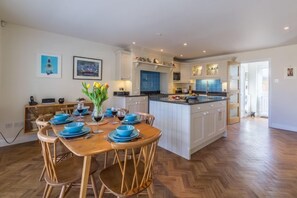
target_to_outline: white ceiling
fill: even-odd
[[[8,22],[27,26],[47,31],[68,35],[102,43],[123,47],[130,45],[134,40],[140,46],[156,50],[164,49],[164,51],[180,58],[180,54],[185,58],[202,57],[272,47],[297,43],[297,0],[291,0],[0,0],[0,18]],[[290,31],[284,31],[283,26],[290,26]],[[183,46],[184,42],[188,42],[188,46]],[[203,50],[207,51],[204,55]]]

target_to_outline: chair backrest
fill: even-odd
[[[137,116],[138,114],[140,118],[142,121],[146,121],[144,122],[150,125],[153,126],[153,125],[155,118],[153,115],[145,113],[140,112],[136,112]]]
[[[152,176],[153,166],[155,155],[156,150],[159,138],[161,137],[161,132],[159,135],[151,137],[141,141],[130,142],[124,143],[110,143],[115,152],[115,157],[121,173],[121,177],[119,178],[121,182],[121,194],[128,195],[132,192],[139,192],[147,188],[152,182]],[[132,153],[132,157],[130,158],[128,153]],[[140,149],[139,153],[136,151]],[[124,155],[122,155],[124,149]]]
[[[55,170],[56,158],[56,144],[59,140],[58,137],[49,136],[48,133],[49,130],[51,130],[51,126],[50,125],[46,125],[39,130],[37,134],[38,138],[40,141],[42,148],[42,153],[44,160],[45,165],[47,174],[49,178],[53,181],[58,182],[58,178]]]
[[[62,110],[60,111],[64,111],[63,112],[68,114],[72,114],[74,110],[74,107],[64,107],[60,109]]]
[[[52,115],[53,114],[46,114],[44,115],[40,115],[36,120],[36,124],[38,128],[38,130],[39,130],[43,127],[50,124],[49,123],[48,121],[51,119]]]

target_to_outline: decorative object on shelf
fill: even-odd
[[[82,80],[80,79],[87,80],[102,80],[102,71],[103,63],[102,59],[98,59],[82,57],[74,56],[73,59],[73,79],[75,79]]]
[[[37,71],[37,75],[38,77],[55,78],[61,78],[61,56],[57,55],[47,54],[39,54],[38,56]]]
[[[104,113],[102,109],[102,105],[104,101],[108,99],[108,95],[107,94],[109,86],[106,82],[104,85],[102,85],[98,82],[94,82],[92,87],[91,89],[91,85],[84,82],[82,84],[83,87],[82,92],[93,102],[94,106],[94,110],[92,115],[93,119],[97,121],[97,118],[100,122],[103,119],[104,115]]]
[[[200,65],[196,65],[198,66],[193,66],[192,69],[192,75],[193,77],[202,76],[202,66]]]
[[[84,101],[85,101],[85,98],[80,98],[76,99],[77,102]]]
[[[159,60],[155,58],[153,61],[153,63],[159,64]]]
[[[32,96],[30,96],[30,100],[29,105],[33,106],[31,105],[37,105],[38,103],[34,101],[34,97]]]
[[[206,67],[206,75],[212,75],[210,76],[217,75],[218,75],[218,64],[207,64]]]
[[[296,77],[296,67],[294,67],[288,66],[290,67],[285,67],[285,79],[295,79]]]
[[[58,100],[59,104],[63,104],[65,100],[63,99],[65,98],[59,98]]]

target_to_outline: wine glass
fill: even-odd
[[[117,114],[118,119],[121,121],[125,118],[126,112],[127,111],[125,111],[121,109],[121,110],[118,111]]]
[[[117,114],[117,108],[113,107],[111,109],[113,117],[114,117],[114,121]]]
[[[79,117],[78,121],[83,121],[83,120],[82,117],[83,119],[82,113],[84,109],[83,110],[84,104],[85,103],[79,102],[77,106],[77,110],[78,112],[80,117]]]
[[[104,116],[104,112],[100,111],[98,112],[97,112],[93,115],[93,119],[97,124],[101,121],[103,120]],[[101,130],[95,130],[92,132],[97,133],[104,132]]]

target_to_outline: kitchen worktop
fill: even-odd
[[[179,100],[175,100],[170,97],[165,97],[161,95],[162,96],[155,95],[157,96],[152,96],[148,99],[151,101],[157,101],[171,103],[186,105],[193,105],[197,104],[213,102],[227,100],[227,97],[217,96],[199,96],[195,97],[198,99]]]
[[[114,95],[114,97],[139,97],[148,96],[144,94],[139,94],[137,95]]]

